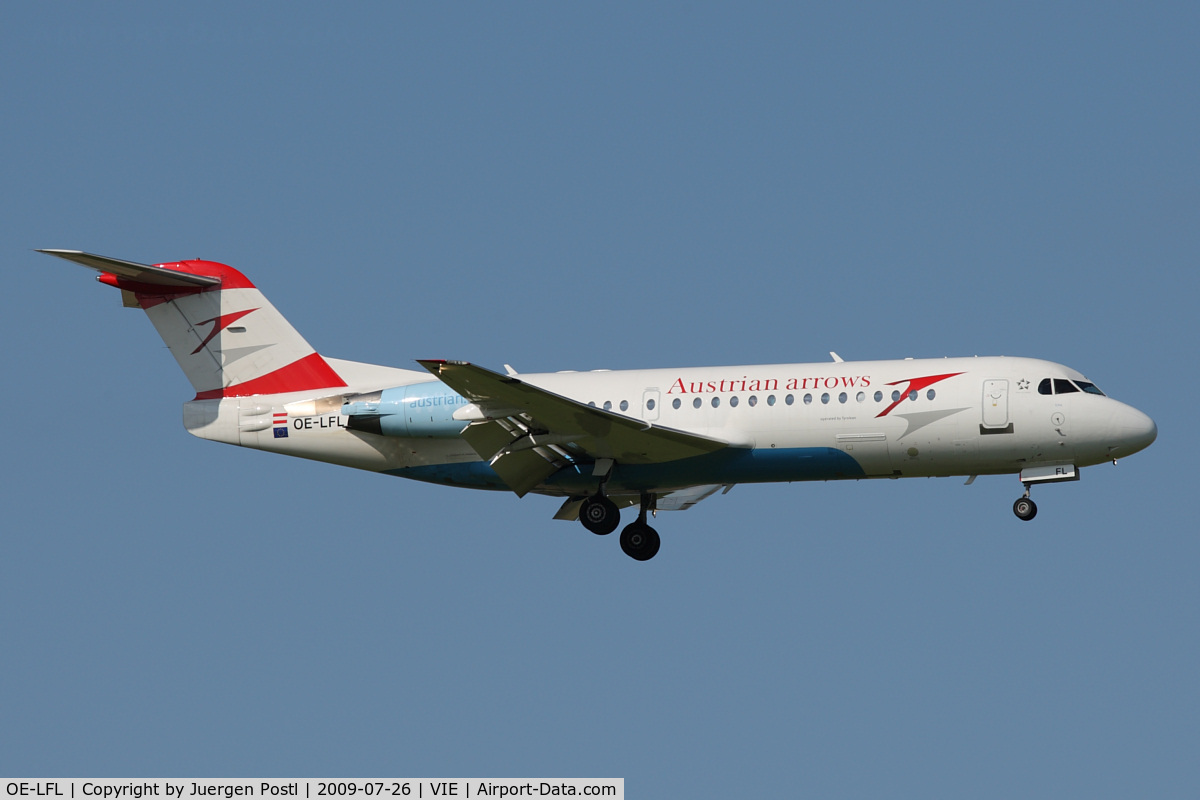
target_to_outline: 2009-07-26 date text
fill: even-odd
[[[413,792],[411,784],[396,782],[369,782],[360,784],[356,782],[318,782],[316,796],[343,797],[361,794],[369,796],[385,795],[396,796],[410,796]]]

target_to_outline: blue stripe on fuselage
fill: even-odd
[[[632,490],[652,490],[700,485],[824,480],[865,477],[865,473],[856,461],[844,452],[833,448],[746,449],[729,448],[704,455],[662,463],[641,465],[616,464],[606,486],[609,491]],[[591,465],[563,469],[548,478],[545,484],[576,494],[595,488],[596,480],[591,474]]]
[[[866,477],[864,471],[852,457],[837,448],[811,448],[748,449],[730,448],[699,456],[668,462],[642,465],[616,464],[606,486],[609,491],[669,489],[697,485],[849,479]],[[388,474],[434,483],[483,489],[506,490],[507,486],[485,461],[473,461],[387,470]],[[573,495],[585,494],[596,491],[598,480],[592,476],[592,464],[564,468],[546,479],[542,487]]]
[[[510,488],[485,461],[471,461],[401,468],[383,471],[387,474],[432,483],[470,488],[494,490],[509,490]]]

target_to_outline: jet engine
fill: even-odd
[[[470,403],[438,380],[386,389],[347,397],[341,408],[341,414],[348,417],[347,429],[380,435],[415,438],[432,438],[457,436],[466,426],[467,422],[452,418],[455,411]]]

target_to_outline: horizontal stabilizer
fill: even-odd
[[[221,278],[186,273],[155,266],[106,257],[74,250],[40,249],[38,252],[59,257],[103,273],[107,273],[142,284],[171,287],[200,288],[221,285]]]

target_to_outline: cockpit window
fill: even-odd
[[[1100,396],[1106,396],[1095,384],[1081,380],[1074,381],[1058,378],[1043,378],[1038,385],[1038,393],[1044,395],[1059,395],[1078,392],[1083,392]]]

